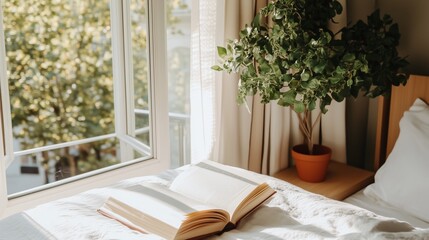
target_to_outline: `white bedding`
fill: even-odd
[[[210,239],[271,239],[275,240],[288,239],[429,239],[429,229],[415,229],[410,224],[393,219],[379,216],[369,211],[346,203],[328,199],[319,195],[312,194],[290,184],[270,177],[266,177],[267,181],[277,192],[269,201],[246,218],[242,220],[236,229]],[[46,238],[26,238],[29,239],[103,239],[160,239],[159,237],[134,231],[115,221],[98,214],[96,210],[114,189],[130,186],[143,181],[156,182],[167,185],[186,167],[180,169],[167,171],[160,175],[129,179],[111,187],[95,189],[67,198],[41,205],[25,212],[39,226],[44,229]],[[17,228],[4,228],[10,218],[0,221],[0,239],[18,239]]]
[[[352,204],[369,210],[380,215],[395,218],[400,220],[405,221],[416,227],[423,228],[429,228],[429,223],[395,207],[392,206],[380,199],[373,198],[364,194],[364,190],[362,190],[345,199],[344,202],[350,203]]]

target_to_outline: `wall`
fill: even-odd
[[[410,63],[409,69],[410,73],[421,75],[429,75],[429,28],[427,24],[429,23],[429,1],[425,0],[409,0],[405,1],[401,0],[377,0],[377,5],[383,13],[387,13],[391,15],[395,21],[399,24],[401,35],[400,45],[399,49],[401,56],[408,56],[407,59]]]
[[[346,127],[347,135],[346,133],[347,149],[347,160],[348,164],[358,167],[371,169],[371,156],[370,149],[366,147],[371,144],[366,144],[371,137],[367,130],[369,128],[368,121],[370,101],[371,100],[366,97],[361,96],[357,98],[350,97],[346,101]],[[368,15],[372,13],[376,7],[376,0],[347,0],[347,18],[349,23],[353,24],[361,19],[365,21]]]
[[[400,0],[347,0],[347,12],[349,21],[354,22],[360,19],[365,19],[374,9],[379,8],[383,14],[388,14],[392,16],[394,21],[398,23],[401,36],[399,50],[400,56],[406,56],[410,64],[407,70],[410,74],[429,75],[429,36],[429,28],[426,23],[429,23],[429,1],[425,0],[410,0],[406,1]],[[372,169],[374,155],[375,137],[375,131],[377,104],[376,100],[361,97],[357,99],[347,99],[347,159],[349,164],[363,168]]]

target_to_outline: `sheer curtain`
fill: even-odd
[[[217,7],[221,7],[217,3],[221,1],[206,1],[192,0],[191,31],[191,69],[190,98],[191,112],[190,116],[191,128],[191,162],[196,162],[207,159],[213,159],[211,155],[212,153],[214,141],[214,129],[216,129],[215,112],[216,107],[215,103],[217,88],[216,74],[210,67],[215,64],[216,54],[217,37],[216,27],[219,23],[216,20]]]
[[[209,68],[217,62],[216,45],[224,46],[227,39],[235,39],[242,28],[251,21],[258,10],[267,4],[268,0],[229,0],[203,1],[193,0],[192,48],[191,101],[191,154],[192,162],[197,162],[204,159],[210,159],[223,163],[248,169],[253,171],[270,175],[289,165],[289,153],[290,147],[303,141],[295,114],[288,108],[279,106],[274,102],[266,105],[260,104],[259,96],[249,97],[247,103],[249,109],[236,103],[238,75],[215,72]],[[333,160],[346,162],[345,131],[345,102],[337,104],[333,103],[330,107],[328,113],[322,117],[322,143],[331,147],[334,153]],[[340,20],[346,23],[345,10],[344,15]],[[345,2],[341,3],[345,6]]]

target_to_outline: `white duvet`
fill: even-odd
[[[429,239],[429,229],[421,229],[413,228],[410,224],[393,219],[382,217],[368,211],[349,204],[333,200],[307,192],[286,182],[266,176],[268,183],[278,192],[261,207],[240,222],[237,228],[218,236],[214,236],[209,239],[234,239],[238,240],[253,239],[271,239],[275,240],[286,239]],[[129,229],[125,226],[114,220],[104,217],[96,211],[115,188],[123,188],[144,181],[156,182],[168,185],[181,170],[170,170],[160,175],[129,179],[111,187],[95,189],[67,198],[48,203],[24,212],[49,234],[45,234],[48,239],[122,239],[126,240],[141,239],[160,239],[159,237],[149,234],[143,234]]]

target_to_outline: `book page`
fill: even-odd
[[[218,221],[226,223],[227,213],[216,209],[212,206],[207,205],[184,196],[172,191],[163,185],[150,183],[142,183],[144,184],[135,185],[126,189],[120,189],[114,194],[113,194],[100,210],[104,214],[120,221],[125,219],[129,222],[125,222],[129,227],[137,229],[143,229],[148,232],[159,234],[164,232],[168,232],[168,236],[172,236],[176,234],[181,225],[189,219],[189,216],[195,216],[195,212],[202,211],[199,215],[209,212],[216,212],[218,217]],[[133,224],[137,227],[132,226]]]
[[[232,215],[239,204],[256,188],[263,182],[263,179],[244,170],[230,167],[210,161],[203,161],[191,167],[174,179],[170,189],[181,194],[197,200],[206,204],[215,206],[227,210],[230,215]]]

